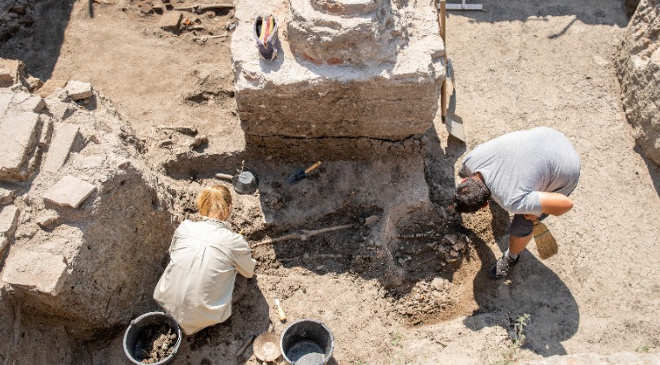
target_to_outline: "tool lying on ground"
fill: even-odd
[[[197,14],[201,14],[209,10],[230,9],[234,8],[233,4],[230,3],[226,4],[198,4],[190,6],[178,7],[174,8],[174,10],[181,11],[190,11]]]
[[[324,233],[350,228],[356,226],[353,224],[345,224],[343,225],[333,226],[315,230],[303,230],[285,235],[280,237],[275,238],[266,240],[252,245],[252,249],[259,246],[267,245],[282,241],[291,240],[300,240],[304,241],[314,236]],[[373,215],[363,220],[364,226],[369,225],[374,223],[378,221],[381,217]]]
[[[321,165],[321,161],[318,161],[306,169],[300,169],[296,171],[291,175],[289,176],[288,181],[290,184],[294,184],[299,181],[304,179],[307,177],[315,170]]]
[[[279,299],[275,299],[275,305],[277,309],[279,318],[281,322],[286,322],[286,320],[287,318],[285,313],[281,306],[280,300]]]
[[[534,238],[538,252],[540,257],[544,260],[558,253],[558,246],[556,240],[546,226],[542,223],[537,221],[538,222],[534,222],[533,231]]]
[[[216,178],[232,182],[235,191],[239,194],[252,194],[256,191],[258,184],[258,179],[252,172],[248,171],[243,171],[237,175],[232,176],[232,175],[221,173],[217,173],[215,176]]]

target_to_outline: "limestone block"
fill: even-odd
[[[615,62],[616,68],[622,91],[622,102],[628,122],[633,125],[637,143],[646,156],[660,166],[660,86],[660,41],[657,37],[660,33],[660,22],[654,21],[660,18],[660,0],[641,0],[625,32]]]
[[[93,95],[92,91],[92,87],[90,83],[83,82],[79,81],[71,80],[67,82],[65,89],[68,93],[69,97],[73,100],[76,101],[88,98]]]
[[[68,95],[65,90],[61,89],[48,96],[45,101],[48,110],[56,120],[63,120],[70,116],[75,111],[75,107],[70,103],[65,101],[68,97]]]
[[[5,207],[0,211],[0,254],[4,250],[12,237],[15,231],[18,222],[19,214],[19,209],[12,205]]]
[[[8,189],[2,188],[0,188],[0,205],[10,204],[13,200],[15,194],[14,191]]]
[[[309,0],[291,0],[292,10],[293,19],[289,25],[289,38],[280,35],[281,48],[276,59],[270,62],[261,60],[254,42],[253,14],[273,12],[279,20],[288,15],[279,9],[287,8],[283,0],[267,0],[263,1],[237,0],[235,16],[240,20],[231,41],[237,105],[242,127],[248,135],[267,137],[368,137],[391,140],[400,140],[413,135],[422,134],[431,127],[437,108],[440,86],[446,74],[443,63],[444,45],[439,35],[435,9],[432,2],[406,2],[405,8],[386,10],[384,17],[378,12],[366,15],[341,15],[326,14],[312,7]],[[323,21],[342,27],[346,32],[334,32],[323,26]],[[292,27],[298,27],[301,32],[299,37],[291,36]],[[313,50],[319,54],[305,56],[305,50]],[[351,1],[336,1],[347,4]]]
[[[288,40],[292,52],[300,57],[317,63],[363,65],[376,64],[384,62],[394,62],[399,47],[405,40],[400,34],[397,23],[398,17],[391,13],[391,8],[384,6],[382,1],[361,1],[339,0],[329,1],[307,0],[290,0],[292,19],[287,25]]]
[[[42,168],[44,172],[56,172],[63,166],[79,135],[79,126],[74,124],[66,123],[57,123],[55,127],[54,135],[51,142],[45,162]]]
[[[0,152],[0,180],[17,181],[24,181],[28,176],[27,165],[39,139],[40,125],[41,122],[38,114],[27,112],[14,112],[10,110],[6,115],[0,117]]]
[[[12,92],[13,96],[10,103],[9,108],[13,110],[38,113],[42,111],[46,105],[42,98],[40,96],[31,94],[26,92]]]
[[[173,31],[178,31],[181,23],[182,15],[180,12],[173,11],[169,11],[164,14],[160,19],[159,26],[163,29]]]
[[[39,293],[54,296],[58,295],[61,290],[67,275],[67,266],[63,256],[44,252],[36,252],[18,247],[13,247],[10,252],[6,260],[2,273],[2,281],[7,284],[14,286],[35,290]]]
[[[8,87],[14,84],[21,82],[22,75],[24,71],[24,67],[23,63],[19,60],[15,60],[7,59],[0,58],[0,87]]]
[[[68,206],[73,208],[77,208],[94,192],[96,188],[95,186],[75,177],[69,176],[65,176],[45,193],[43,199],[59,206]]]
[[[11,110],[15,111],[32,112],[38,113],[42,111],[46,104],[40,96],[21,91],[13,91],[9,89],[0,89],[0,116],[1,116]]]

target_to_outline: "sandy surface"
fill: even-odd
[[[276,333],[283,331],[272,302],[279,297],[290,319],[309,317],[323,320],[335,332],[335,364],[475,363],[480,364],[580,352],[660,351],[660,175],[658,168],[647,164],[634,150],[634,141],[620,105],[620,93],[612,65],[614,47],[627,21],[620,0],[582,1],[553,0],[549,1],[486,1],[486,12],[451,12],[448,21],[448,51],[456,73],[457,113],[469,133],[468,148],[509,131],[544,125],[563,131],[574,143],[583,160],[579,187],[574,193],[575,209],[559,219],[551,218],[546,222],[560,244],[560,254],[542,263],[531,243],[509,282],[494,283],[484,276],[506,240],[506,214],[495,208],[462,218],[473,241],[470,255],[451,280],[457,303],[450,316],[438,314],[435,321],[425,317],[425,325],[412,326],[397,310],[396,302],[377,280],[345,270],[330,270],[308,265],[290,265],[274,260],[273,252],[256,252],[261,260],[257,278],[247,282],[247,293],[235,307],[232,319],[185,340],[174,364],[239,364],[234,354],[250,335],[268,329],[268,318],[273,319]],[[78,1],[63,22],[66,29],[60,50],[45,49],[44,65],[32,58],[27,69],[48,81],[41,92],[46,93],[71,78],[92,82],[93,86],[112,99],[142,137],[148,137],[153,126],[165,124],[194,125],[210,138],[207,154],[240,149],[245,144],[231,96],[231,62],[226,39],[202,45],[192,42],[190,33],[174,36],[158,29],[156,16],[142,17],[133,9],[121,11],[114,5],[95,2],[95,17],[90,20],[87,1]],[[465,147],[448,137],[441,123],[436,123],[437,132],[424,137],[428,146],[427,167],[435,181],[431,193],[440,195],[451,187]],[[77,359],[80,363],[113,364],[123,363],[120,332],[96,342],[85,344]],[[208,99],[192,103],[185,97],[200,90]],[[259,203],[247,200],[238,203],[244,213]],[[225,14],[212,21],[222,28],[232,14]],[[523,333],[526,340],[521,350],[514,345]],[[19,50],[15,52],[24,58],[40,55]],[[523,331],[516,330],[515,323],[526,318]],[[333,254],[319,249],[311,254]],[[324,264],[333,267],[331,255]],[[253,356],[246,363],[257,364]]]

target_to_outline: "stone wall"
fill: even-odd
[[[48,318],[47,322],[56,326],[65,326],[69,334],[79,338],[87,338],[97,331],[126,323],[135,316],[156,307],[151,297],[153,288],[167,261],[167,252],[176,223],[171,195],[140,155],[141,141],[137,140],[109,103],[93,91],[89,83],[69,82],[66,89],[61,89],[45,99],[30,93],[19,84],[0,90],[0,135],[8,142],[0,146],[0,192],[2,196],[0,210],[0,253],[5,258],[0,263],[0,292],[10,293],[25,316]]]
[[[622,91],[622,100],[627,119],[633,126],[638,145],[648,158],[660,165],[660,42],[657,38],[660,34],[660,0],[641,0],[626,30],[616,58],[616,67]]]

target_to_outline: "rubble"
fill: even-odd
[[[89,98],[93,95],[92,88],[91,84],[84,82],[71,80],[66,83],[65,89],[72,100],[77,101]]]
[[[641,0],[629,23],[618,51],[615,64],[622,91],[622,101],[628,122],[632,124],[637,143],[649,159],[660,165],[660,88],[656,86],[660,84],[660,43],[657,38],[660,31],[660,24],[656,21],[660,16],[660,0]]]
[[[5,288],[20,299],[21,306],[33,319],[42,316],[64,322],[69,336],[86,340],[99,331],[126,322],[152,305],[150,293],[162,269],[160,265],[165,257],[174,228],[173,215],[183,210],[171,207],[174,201],[136,149],[131,132],[111,105],[101,96],[96,95],[97,103],[94,109],[81,108],[70,98],[78,91],[58,89],[45,99],[50,115],[19,110],[29,100],[22,89],[2,90],[0,134],[7,142],[0,147],[0,163],[3,180],[24,181],[13,190],[2,189],[3,205],[13,199],[13,204],[2,209],[3,221],[2,245],[11,244],[0,273]],[[15,219],[19,210],[26,213]],[[48,151],[41,159],[42,150]],[[13,100],[24,100],[17,104]]]
[[[66,123],[58,123],[55,127],[54,135],[52,139],[52,144],[48,151],[42,170],[46,172],[57,172],[65,163],[70,151],[74,148],[74,145],[79,137],[79,128],[77,125]]]
[[[4,205],[9,204],[13,201],[15,194],[16,193],[12,190],[7,189],[3,188],[0,187],[0,205]]]
[[[45,200],[57,205],[77,208],[96,190],[95,186],[77,178],[70,176],[65,176],[56,184],[48,190],[44,196],[44,200]]]
[[[0,140],[4,141],[0,146],[0,180],[9,181],[22,181],[27,179],[30,173],[28,167],[28,163],[34,151],[39,140],[41,121],[40,116],[34,113],[9,110],[4,116],[0,116]]]
[[[3,208],[0,212],[0,253],[3,252],[13,235],[17,225],[20,212],[18,208],[12,205]]]
[[[55,296],[59,294],[66,279],[67,273],[67,265],[63,256],[46,252],[34,252],[27,249],[20,248],[16,248],[11,250],[2,272],[2,282],[14,286],[36,291],[33,295],[40,295]]]
[[[0,87],[8,87],[18,83],[21,83],[24,76],[24,64],[19,60],[15,60],[0,58]]]
[[[171,31],[175,32],[179,30],[182,18],[182,13],[174,11],[166,11],[161,18],[159,24],[160,28]]]
[[[444,45],[439,34],[435,8],[431,2],[420,3],[373,1],[360,1],[361,6],[353,6],[354,1],[333,1],[344,6],[343,14],[337,15],[320,0],[292,0],[290,14],[282,10],[288,8],[284,0],[270,0],[259,2],[240,0],[236,3],[236,17],[239,23],[232,37],[231,47],[238,109],[243,128],[248,135],[315,138],[320,137],[367,137],[391,140],[401,140],[413,135],[421,134],[430,128],[436,112],[440,86],[445,76],[445,68],[442,60]],[[254,13],[272,13],[279,19],[292,18],[288,23],[287,37],[281,36],[278,56],[272,63],[260,60],[256,46],[245,46],[254,44]]]

